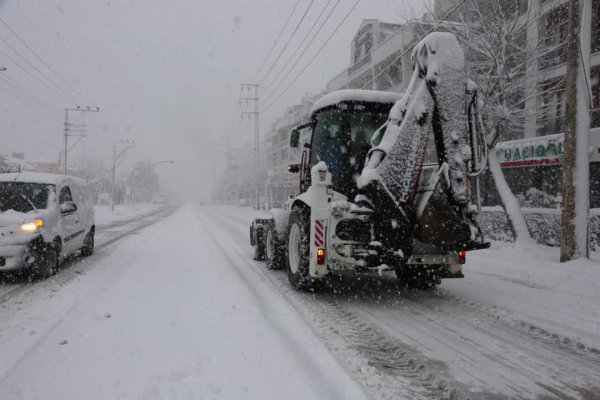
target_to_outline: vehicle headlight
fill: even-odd
[[[21,230],[25,232],[30,233],[36,232],[39,228],[43,226],[44,224],[42,219],[36,219],[33,221],[25,223],[20,226]]]

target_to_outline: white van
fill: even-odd
[[[95,226],[93,203],[89,189],[84,181],[78,178],[63,175],[23,172],[17,173],[0,174],[0,271],[26,269],[30,276],[45,277],[54,274],[61,260],[77,251],[81,251],[82,255],[87,256],[93,254]]]

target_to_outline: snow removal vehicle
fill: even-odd
[[[463,53],[453,34],[436,32],[428,35],[413,50],[414,73],[404,95],[368,90],[343,90],[324,95],[311,109],[309,122],[294,129],[291,134],[290,145],[298,148],[302,130],[309,130],[311,140],[304,144],[300,162],[289,166],[288,171],[299,174],[300,194],[288,200],[284,209],[271,209],[268,214],[254,220],[250,229],[250,238],[257,259],[265,259],[270,269],[286,268],[290,284],[299,291],[309,288],[314,281],[338,271],[394,270],[401,282],[418,287],[433,287],[443,278],[463,277],[461,264],[465,263],[465,251],[490,247],[475,219],[478,209],[472,204],[474,177],[484,168],[486,151],[479,114],[476,85],[466,79]]]

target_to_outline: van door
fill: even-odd
[[[60,230],[63,241],[63,251],[64,255],[68,255],[81,247],[83,242],[85,230],[83,228],[79,216],[76,203],[73,201],[73,197],[69,186],[63,186],[59,193],[59,201],[61,216]]]

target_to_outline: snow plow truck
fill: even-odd
[[[291,286],[298,290],[307,290],[317,281],[333,273],[351,270],[355,272],[393,270],[401,282],[419,288],[433,287],[443,279],[463,277],[462,269],[467,251],[490,247],[476,221],[476,176],[485,168],[487,149],[482,131],[476,85],[466,78],[463,53],[455,37],[448,33],[434,32],[425,37],[412,51],[413,73],[405,94],[364,90],[342,90],[325,95],[313,105],[308,122],[291,131],[290,147],[299,147],[302,130],[311,138],[303,146],[300,163],[287,166],[289,172],[299,174],[299,194],[289,199],[283,209],[270,209],[268,214],[254,220],[250,228],[250,240],[257,260],[265,260],[269,269],[286,269]]]

